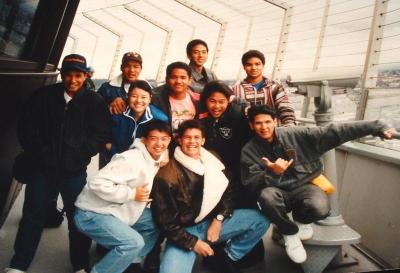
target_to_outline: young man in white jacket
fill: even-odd
[[[159,168],[166,159],[168,153],[167,149],[171,139],[171,130],[167,124],[159,120],[149,122],[144,130],[142,139],[134,142],[133,148],[123,153],[115,155],[112,159],[93,179],[89,180],[76,202],[77,211],[74,219],[78,229],[98,243],[111,250],[92,268],[91,273],[111,272],[115,273],[128,272],[140,272],[140,261],[152,248],[158,236],[159,232],[154,223],[151,212],[147,205],[151,201],[149,197],[153,183],[153,179]]]

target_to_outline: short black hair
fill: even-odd
[[[160,120],[152,120],[148,122],[147,122],[143,128],[142,135],[143,137],[147,138],[149,135],[151,131],[156,130],[158,131],[167,133],[171,138],[172,136],[172,131],[170,126],[166,123]]]
[[[179,125],[177,133],[179,138],[182,138],[186,130],[191,129],[197,129],[201,131],[203,139],[204,137],[205,139],[205,129],[201,122],[198,120],[186,120]]]
[[[134,90],[136,88],[142,89],[143,90],[147,92],[151,95],[152,95],[152,88],[148,82],[144,80],[134,80],[130,85],[129,89],[128,94]]]
[[[217,81],[212,81],[206,84],[204,87],[203,91],[200,96],[200,107],[203,107],[203,109],[206,109],[206,102],[209,97],[214,93],[217,92],[221,93],[229,100],[233,93],[231,89],[227,84],[222,81],[216,80]]]
[[[173,70],[176,69],[182,69],[186,70],[187,73],[190,79],[191,75],[191,71],[190,67],[186,63],[178,61],[179,62],[174,62],[168,65],[166,71],[166,79],[168,79],[171,75]]]
[[[255,105],[249,108],[247,113],[248,119],[250,122],[254,122],[256,116],[260,114],[263,114],[270,115],[272,119],[278,118],[277,117],[275,110],[271,108],[266,105]]]
[[[243,66],[245,66],[248,60],[249,59],[255,57],[260,59],[263,65],[265,65],[265,57],[263,53],[257,50],[250,50],[248,51],[242,55],[242,57],[241,61]]]
[[[208,46],[206,42],[200,39],[193,39],[195,40],[191,40],[187,45],[186,50],[187,56],[190,56],[192,52],[193,47],[194,47],[200,44],[205,46],[208,53],[208,50],[209,52]]]

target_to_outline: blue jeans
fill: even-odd
[[[153,221],[151,210],[146,208],[136,223],[131,227],[114,216],[87,211],[77,208],[74,220],[78,229],[98,243],[111,250],[92,268],[92,273],[103,273],[107,272],[118,273],[123,272],[132,262],[139,263],[142,259],[153,247],[158,237],[159,232]]]
[[[232,217],[226,219],[223,223],[218,243],[228,241],[225,248],[226,253],[232,260],[237,261],[247,254],[259,241],[262,238],[269,226],[269,222],[258,210],[250,209],[235,209]],[[160,267],[160,273],[187,273],[191,272],[197,254],[193,251],[189,251],[176,246],[172,243],[167,241],[165,252]],[[211,220],[207,220],[196,225],[186,228],[186,231],[196,236],[201,240],[206,240],[207,232]]]
[[[91,243],[91,239],[78,231],[74,224],[73,217],[75,210],[74,204],[77,197],[86,183],[86,172],[75,177],[60,177],[56,179],[48,175],[41,173],[37,173],[30,182],[26,184],[22,218],[18,230],[14,246],[15,253],[10,262],[10,267],[16,269],[23,271],[27,270],[33,259],[40,241],[46,216],[46,209],[50,201],[56,198],[60,192],[62,198],[68,222],[69,238],[69,248],[71,263],[74,271],[89,268],[89,251]]]

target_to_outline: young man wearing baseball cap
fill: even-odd
[[[134,81],[138,79],[142,69],[142,59],[141,55],[135,52],[126,52],[123,56],[120,69],[122,73],[110,81],[102,84],[98,91],[98,93],[102,95],[109,107],[112,114],[122,114],[126,109],[127,94],[128,94],[130,84]]]
[[[34,92],[24,107],[18,122],[17,134],[22,147],[32,160],[29,164],[34,165],[25,189],[25,196],[22,219],[19,225],[14,247],[15,253],[11,260],[10,265],[5,272],[10,273],[22,273],[27,270],[33,259],[41,237],[46,216],[47,203],[61,193],[68,222],[70,258],[74,272],[84,273],[89,271],[89,251],[91,240],[77,230],[73,222],[73,217],[75,209],[74,202],[86,183],[86,169],[91,159],[110,138],[111,131],[110,114],[102,97],[96,93],[86,88],[84,84],[87,76],[86,58],[77,54],[66,55],[63,60],[61,70],[62,83],[46,86]]]

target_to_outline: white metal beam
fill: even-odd
[[[363,120],[365,113],[365,109],[367,104],[369,89],[370,88],[376,87],[376,84],[378,72],[378,66],[375,64],[379,63],[381,44],[382,46],[383,28],[380,26],[384,24],[385,20],[388,3],[389,1],[375,0],[375,4],[373,16],[370,31],[369,41],[365,60],[364,65],[364,70],[361,79],[361,98],[357,108],[356,119]]]
[[[118,37],[118,40],[115,52],[114,53],[112,64],[109,74],[109,79],[111,79],[112,78],[115,67],[119,59],[119,56],[121,49],[124,37],[123,34],[99,20],[95,17],[91,15],[87,12],[83,12],[82,14],[83,16],[96,24],[112,33]]]
[[[105,9],[103,9],[103,13],[104,12],[108,15],[117,20],[123,23],[124,25],[129,27],[140,33],[140,37],[141,36],[139,45],[138,52],[141,52],[144,40],[145,35],[144,31],[143,31],[132,24],[113,14],[109,11]]]
[[[199,7],[185,0],[174,0],[177,2],[189,9],[190,9],[195,12],[200,14],[205,17],[219,24],[220,24],[220,28],[216,44],[215,51],[212,62],[211,66],[211,70],[216,71],[217,66],[221,51],[222,51],[222,46],[226,30],[227,24],[228,23],[221,19]]]
[[[161,76],[165,68],[166,57],[168,53],[169,47],[171,42],[172,30],[168,27],[138,10],[128,5],[124,5],[124,8],[130,12],[136,15],[146,21],[147,21],[155,26],[159,28],[167,33],[167,36],[165,40],[163,49],[160,61],[160,63],[156,77],[156,82],[160,82],[162,81]]]

